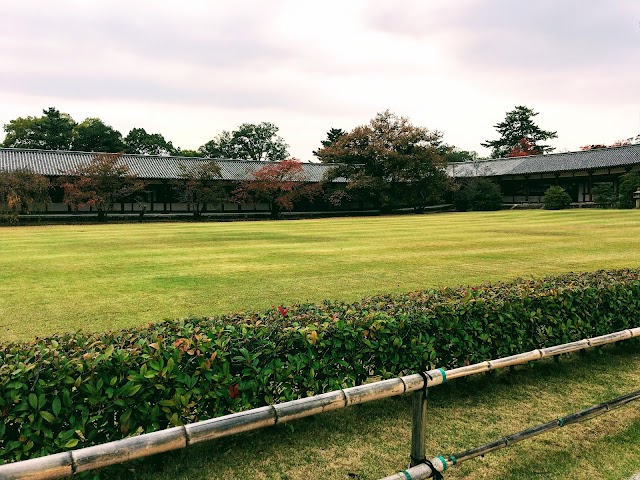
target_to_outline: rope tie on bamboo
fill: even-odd
[[[423,386],[422,390],[426,397],[427,392],[428,382],[428,380],[429,380],[433,381],[433,377],[429,374],[427,370],[425,368],[425,370],[418,373],[422,377],[423,381]]]
[[[444,478],[441,472],[437,470],[430,460],[426,459],[422,461],[424,462],[423,463],[430,468],[432,473],[432,477],[436,480],[444,480]],[[444,464],[446,469],[446,462],[443,462],[443,466]]]

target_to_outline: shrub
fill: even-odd
[[[635,201],[633,197],[633,193],[640,188],[640,172],[629,172],[621,176],[618,193],[618,207],[625,209],[635,208]]]
[[[493,182],[485,178],[472,178],[467,184],[462,186],[458,192],[454,195],[454,206],[456,210],[463,211],[471,210],[476,211],[489,211],[502,209],[502,195],[499,186]]]
[[[548,210],[556,210],[565,209],[569,207],[572,200],[570,196],[562,187],[558,186],[551,186],[545,193],[543,198],[544,208]]]
[[[613,185],[610,183],[602,183],[594,186],[593,189],[593,199],[596,204],[604,208],[610,208],[616,204],[616,195],[614,191]]]
[[[570,275],[532,280],[377,296],[354,303],[330,302],[274,308],[260,313],[198,318],[152,324],[142,328],[110,333],[60,335],[26,344],[0,344],[0,463],[91,445],[264,405],[359,384],[373,374],[385,378],[438,366],[449,368],[634,327],[640,304],[640,271],[624,270]]]

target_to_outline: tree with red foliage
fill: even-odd
[[[35,173],[27,169],[18,169],[12,172],[6,171],[0,171],[0,212],[6,210],[15,214],[26,214],[36,211],[42,211],[50,201],[49,192],[50,182],[45,176]]]
[[[628,140],[619,140],[612,143],[614,144],[609,145],[599,144],[585,145],[580,147],[580,150],[585,151],[596,149],[618,147],[631,145],[631,142]]]
[[[267,164],[254,172],[251,179],[241,183],[233,193],[234,200],[243,203],[251,203],[264,202],[269,203],[272,218],[277,218],[283,210],[292,211],[295,202],[304,198],[311,201],[322,193],[322,188],[318,183],[309,183],[304,174],[302,163],[294,158]]]
[[[534,155],[539,155],[541,152],[535,145],[525,138],[519,139],[519,145],[513,148],[507,156],[510,157],[518,157]]]
[[[64,190],[64,202],[76,210],[83,206],[90,206],[98,212],[99,221],[106,220],[108,213],[112,211],[114,203],[121,201],[139,191],[143,189],[143,183],[137,180],[136,176],[132,174],[128,166],[119,162],[123,154],[96,154],[91,162],[80,166],[68,172],[65,177],[61,179],[61,185]]]

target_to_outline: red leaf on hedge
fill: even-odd
[[[288,314],[289,308],[283,308],[282,306],[278,306],[278,310],[283,318],[286,318]]]
[[[237,385],[229,385],[229,396],[232,398],[239,398],[240,396],[240,394],[239,389]]]

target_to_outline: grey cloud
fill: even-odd
[[[327,92],[317,85],[292,83],[285,85],[274,83],[270,84],[257,82],[249,84],[238,82],[201,78],[188,84],[182,80],[176,81],[159,76],[152,78],[140,75],[124,74],[117,71],[105,72],[75,72],[69,73],[62,71],[53,72],[44,70],[39,72],[13,72],[10,76],[0,77],[0,89],[6,92],[89,101],[107,100],[161,103],[192,106],[254,110],[259,109],[283,109],[293,112],[332,112],[351,111],[349,104],[335,102]]]
[[[405,2],[402,9],[394,2],[393,8],[386,2],[379,2],[371,9],[368,21],[372,27],[391,34],[412,36],[418,39],[430,38],[436,41],[452,43],[443,46],[461,65],[473,68],[491,68],[517,69],[523,72],[532,72],[540,69],[564,71],[571,69],[589,69],[596,65],[611,67],[627,65],[631,58],[638,59],[640,4],[631,0],[611,0],[607,2],[576,0],[541,0],[534,2],[516,2],[512,0],[460,1],[437,9],[420,2]]]
[[[115,2],[114,8],[98,8],[94,5],[90,8],[34,8],[26,6],[21,9],[0,7],[0,14],[5,18],[7,26],[0,34],[0,41],[4,38],[16,43],[37,45],[43,57],[55,50],[55,45],[64,44],[69,46],[68,55],[91,51],[95,62],[100,62],[108,51],[125,54],[144,60],[155,60],[180,64],[196,63],[204,67],[227,68],[235,67],[264,68],[274,61],[285,61],[298,55],[290,48],[272,39],[264,27],[270,11],[264,7],[249,6],[248,2],[237,2],[237,8],[217,18],[215,9],[205,10],[201,14],[182,19],[171,17],[171,12],[155,8],[130,14],[128,5],[123,2]]]

